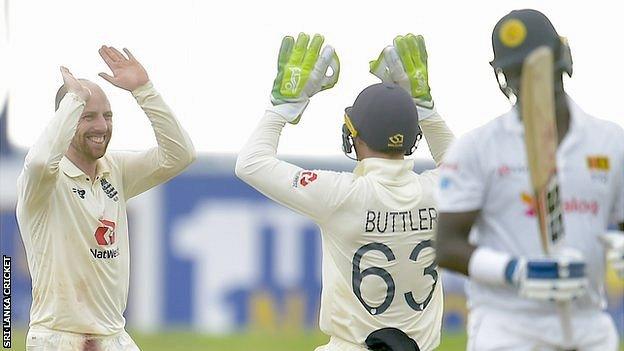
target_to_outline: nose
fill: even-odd
[[[98,115],[96,119],[93,122],[92,127],[94,132],[102,133],[106,133],[110,127],[108,122],[106,118],[102,115]]]

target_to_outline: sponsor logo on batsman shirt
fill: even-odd
[[[570,199],[564,200],[563,199],[562,206],[564,213],[586,214],[590,214],[594,216],[598,215],[599,209],[599,205],[597,201],[593,200],[581,199],[574,197]],[[536,205],[534,197],[526,192],[521,192],[521,199],[524,204],[526,209],[525,214],[526,216],[533,217],[536,215]]]

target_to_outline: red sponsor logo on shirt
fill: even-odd
[[[96,229],[95,233],[95,237],[98,245],[103,246],[109,246],[115,243],[115,223],[108,220],[100,219],[101,226]]]
[[[499,167],[498,172],[499,176],[505,176],[510,174],[511,173],[510,168],[506,165],[502,165],[504,166]]]
[[[302,171],[300,175],[298,183],[302,186],[304,187],[306,186],[317,179],[318,175],[316,173],[309,171]]]
[[[445,162],[440,165],[440,169],[442,169],[452,171],[458,171],[459,167],[460,166],[456,163],[449,163]]]
[[[526,173],[528,170],[526,166],[511,166],[504,164],[497,168],[497,173],[499,177],[504,177],[508,176],[512,174],[519,174]]]
[[[589,200],[579,199],[575,197],[568,200],[564,200],[561,205],[564,213],[590,214],[596,216],[599,210],[599,205],[597,201],[593,200]],[[536,205],[534,197],[525,192],[521,192],[521,198],[522,202],[526,205],[525,215],[533,218],[536,214]]]

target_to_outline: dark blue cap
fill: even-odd
[[[410,94],[399,85],[391,83],[378,83],[368,87],[359,94],[352,107],[346,108],[346,124],[353,136],[361,138],[368,146],[374,150],[382,152],[402,152],[406,153],[413,149],[420,132],[417,109]]]

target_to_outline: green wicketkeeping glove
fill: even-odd
[[[434,104],[430,91],[428,80],[427,55],[424,39],[421,35],[416,36],[410,33],[405,36],[396,36],[392,46],[388,46],[382,51],[377,60],[370,62],[370,72],[379,78],[384,82],[393,82],[401,86],[411,94],[415,101],[416,105],[429,109],[433,108]]]
[[[338,80],[340,69],[340,63],[333,47],[326,45],[321,52],[324,40],[323,36],[315,34],[311,41],[308,35],[300,32],[296,42],[293,37],[287,36],[283,38],[278,59],[278,73],[275,79],[271,96],[271,101],[273,105],[270,109],[285,118],[289,123],[297,124],[309,101],[310,97],[322,90],[332,88]],[[331,76],[326,74],[331,66]]]

